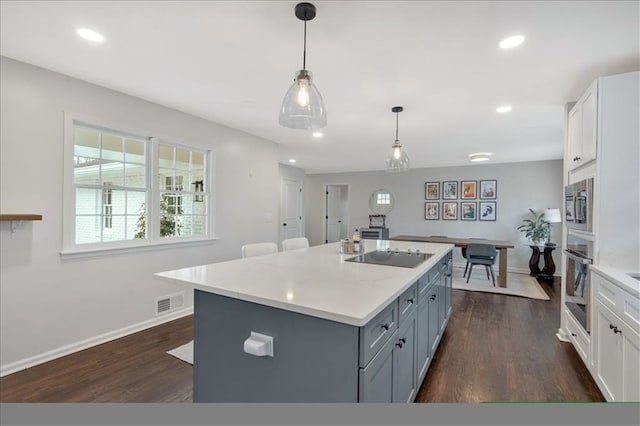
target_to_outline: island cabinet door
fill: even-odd
[[[429,321],[428,319],[429,350],[432,357],[439,342],[440,331],[439,310],[440,297],[439,293],[440,285],[434,284],[428,294],[426,300],[429,304]]]
[[[417,312],[417,336],[416,340],[417,376],[417,382],[418,386],[421,384],[425,376],[431,359],[430,354],[429,331],[429,308],[430,304],[427,295],[430,292],[428,288],[424,298],[418,301]]]
[[[416,358],[415,354],[416,348],[416,327],[417,317],[416,312],[414,309],[413,312],[405,321],[398,331],[396,338],[391,342],[394,344],[393,353],[393,402],[400,402],[405,403],[413,401],[416,395]]]
[[[373,358],[366,367],[359,369],[359,402],[384,402],[389,403],[393,401],[393,352],[396,335],[398,331],[396,331],[387,342]]]

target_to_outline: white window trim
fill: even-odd
[[[213,243],[216,239],[215,230],[216,192],[212,184],[215,173],[215,150],[200,148],[195,145],[189,145],[171,142],[173,138],[161,137],[150,137],[150,142],[147,146],[149,166],[147,176],[148,200],[147,205],[158,205],[159,193],[151,182],[156,180],[157,166],[155,161],[158,143],[162,143],[187,149],[207,152],[206,175],[205,187],[209,189],[207,211],[207,232],[204,236],[188,237],[170,237],[160,238],[160,229],[155,226],[159,221],[159,210],[153,209],[147,216],[147,229],[154,233],[143,240],[133,240],[79,244],[75,244],[75,218],[76,210],[75,201],[74,164],[75,124],[79,123],[88,125],[96,128],[133,136],[152,134],[152,132],[135,131],[129,130],[121,131],[129,126],[107,123],[101,119],[92,118],[69,112],[64,112],[63,137],[64,141],[63,178],[63,194],[62,249],[60,253],[62,259],[85,258],[115,254],[160,250],[170,248],[194,246]]]

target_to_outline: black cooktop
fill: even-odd
[[[417,251],[408,251],[408,252],[389,250],[386,251],[378,250],[365,253],[345,260],[350,262],[374,264],[399,267],[414,268],[435,254],[430,253],[424,253]]]

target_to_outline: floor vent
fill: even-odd
[[[174,310],[183,306],[184,302],[184,292],[174,294],[170,295],[159,298],[156,299],[156,315],[161,314],[170,311]]]

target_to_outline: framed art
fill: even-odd
[[[480,199],[497,199],[497,180],[480,180]]]
[[[476,199],[477,197],[477,181],[473,180],[474,181],[461,181],[461,199]]]
[[[457,220],[458,218],[458,209],[457,211],[458,203],[456,202],[443,202],[442,205],[442,214],[443,220]]]
[[[438,200],[440,197],[440,183],[438,182],[426,182],[425,185],[425,200]]]
[[[385,228],[386,226],[385,227],[386,216],[382,214],[378,214],[374,215],[369,215],[369,228]]]
[[[461,220],[472,221],[477,220],[477,202],[461,202]]]
[[[438,220],[439,218],[439,203],[437,202],[425,202],[425,220]]]
[[[496,221],[496,202],[492,201],[480,201],[479,212],[480,213],[479,220],[482,221]]]
[[[458,199],[458,182],[456,181],[445,181],[442,185],[442,199],[454,199],[452,200]]]

